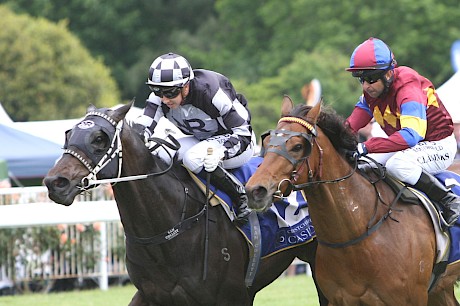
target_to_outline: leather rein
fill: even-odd
[[[121,132],[124,124],[124,120],[120,120],[117,124],[111,117],[101,112],[94,111],[87,113],[82,122],[89,116],[96,116],[104,119],[112,125],[115,129],[113,138],[110,146],[104,155],[94,167],[92,161],[87,159],[85,154],[79,150],[70,149],[65,145],[64,154],[70,154],[81,162],[88,170],[89,174],[82,179],[78,188],[82,191],[86,191],[101,184],[110,183],[113,185],[119,182],[123,182],[144,179],[154,176],[159,176],[165,174],[172,168],[176,155],[172,157],[168,150],[164,150],[170,155],[171,162],[164,170],[154,173],[145,174],[121,177],[122,161],[122,153],[123,151],[121,139]],[[126,239],[132,242],[143,245],[157,245],[168,241],[191,228],[204,214],[206,210],[206,205],[196,214],[186,219],[185,218],[185,204],[183,213],[182,211],[181,221],[169,229],[152,237],[140,238],[125,232]],[[176,151],[180,148],[180,144],[173,136],[168,134],[168,137],[172,143],[160,138],[152,137],[148,140],[157,143],[149,150],[152,151],[160,146],[164,147],[168,147]],[[104,179],[97,179],[97,174],[112,161],[118,159],[118,169],[116,178]],[[188,196],[188,189],[184,186],[186,196]]]
[[[314,180],[315,176],[310,165],[309,156],[314,145],[318,146],[319,154],[319,169],[316,177],[320,178],[322,176],[323,156],[323,150],[317,141],[317,132],[316,127],[300,117],[283,117],[278,122],[278,124],[282,122],[296,123],[302,125],[310,133],[295,132],[288,130],[272,130],[262,135],[262,139],[269,135],[271,136],[268,146],[268,149],[263,149],[261,154],[264,155],[268,152],[272,152],[282,156],[288,160],[293,166],[294,170],[292,171],[290,179],[283,179],[278,185],[278,189],[273,197],[282,198],[286,197],[281,190],[281,187],[284,182],[288,182],[287,192],[296,191],[301,190],[312,185],[334,183],[340,182],[349,178],[356,172],[358,163],[357,162],[357,156],[355,156],[355,162],[352,171],[348,174],[340,178],[328,180]],[[302,136],[307,142],[307,147],[305,151],[305,156],[298,160],[292,157],[287,151],[286,144],[289,139],[296,136]],[[300,184],[296,184],[300,172],[301,172],[306,165],[307,169],[308,177],[308,182]]]
[[[322,177],[323,154],[323,150],[316,139],[317,135],[316,127],[300,117],[283,117],[278,122],[278,124],[282,122],[296,123],[306,128],[309,133],[295,132],[283,129],[277,130],[272,130],[262,135],[262,139],[270,134],[271,137],[268,144],[268,149],[264,148],[261,153],[263,157],[268,152],[272,152],[282,156],[288,160],[293,166],[293,170],[289,179],[283,179],[278,183],[278,187],[273,196],[276,198],[286,198],[293,190],[297,191],[313,185],[336,183],[343,181],[351,177],[356,171],[358,167],[358,155],[354,153],[354,165],[350,173],[338,178],[329,180],[314,180],[316,176],[318,178]],[[391,218],[392,208],[402,194],[398,194],[391,204],[389,205],[388,210],[374,225],[370,225],[375,219],[376,210],[370,221],[366,231],[358,237],[342,243],[331,243],[317,239],[319,243],[332,248],[342,248],[356,244],[368,237],[380,227],[386,219]],[[298,160],[292,157],[287,151],[286,144],[289,139],[296,136],[302,136],[307,142],[307,147],[305,151],[305,156]],[[315,176],[310,166],[309,157],[314,145],[318,146],[319,154],[319,170],[317,175]],[[296,184],[298,177],[298,173],[302,170],[305,165],[307,167],[308,177],[308,182],[300,184]],[[286,182],[289,184],[285,192],[281,192],[281,185]],[[383,202],[378,191],[376,189],[378,200]],[[380,174],[383,176],[383,169],[378,166]],[[376,188],[374,182],[370,183]]]

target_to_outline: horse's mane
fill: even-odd
[[[183,167],[181,163],[176,160],[172,164],[171,170],[167,172],[167,175],[174,177],[176,180],[180,180],[185,181],[189,176],[187,170]],[[145,154],[153,160],[155,164],[159,167],[159,169],[163,170],[169,167],[170,165],[156,154],[152,154],[149,150],[149,152],[146,151]],[[124,120],[125,128],[130,130],[130,133],[134,133],[133,138],[137,138],[142,139],[131,130],[133,122],[125,118]],[[139,151],[144,151],[145,146],[143,142],[139,146]],[[146,171],[149,169],[145,169]]]
[[[345,120],[342,116],[338,115],[334,109],[328,106],[323,105],[318,118],[317,124],[330,140],[336,150],[343,156],[351,151],[355,151],[357,146],[357,138],[355,133],[345,124]],[[299,105],[290,112],[289,116],[305,119],[307,114],[312,108],[312,106],[303,105]]]

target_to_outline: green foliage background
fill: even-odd
[[[32,18],[25,15],[15,15],[4,7],[0,7],[0,51],[0,100],[13,120],[18,121],[59,119],[78,117],[83,115],[89,103],[93,103],[101,106],[111,106],[120,102],[120,96],[115,81],[111,78],[109,69],[99,60],[94,59],[74,35],[69,32],[64,22],[54,24],[42,18]]]
[[[247,96],[257,134],[272,127],[279,113],[279,105],[283,94],[290,94],[296,103],[301,103],[300,88],[314,77],[321,82],[324,100],[345,117],[350,113],[361,89],[344,69],[354,48],[370,36],[379,37],[390,45],[400,65],[411,66],[439,86],[453,74],[450,62],[450,47],[455,40],[460,39],[460,2],[456,0],[398,0],[376,1],[354,0],[298,0],[281,2],[277,0],[179,0],[175,1],[157,0],[126,1],[122,0],[72,0],[68,1],[48,0],[0,0],[16,14],[26,13],[35,18],[21,24],[10,18],[1,24],[9,30],[1,32],[0,50],[11,50],[6,58],[1,52],[0,76],[13,69],[20,69],[24,80],[18,81],[10,75],[1,80],[0,96],[9,113],[23,120],[65,118],[74,116],[65,110],[86,107],[89,101],[102,105],[111,105],[136,97],[136,105],[142,107],[148,94],[145,82],[149,65],[159,55],[172,50],[188,58],[194,68],[205,68],[215,70],[229,76],[239,91]],[[80,54],[81,58],[63,66],[57,58],[70,51]],[[62,46],[67,39],[51,37],[51,22],[71,41]],[[25,72],[31,63],[47,68],[41,75]],[[25,40],[22,48],[10,48],[27,32],[31,37]],[[41,96],[51,92],[60,97],[59,104]],[[19,94],[26,107],[16,106]],[[109,73],[108,84],[100,85]],[[110,80],[115,80],[116,86],[110,85]],[[3,58],[9,59],[5,68]]]

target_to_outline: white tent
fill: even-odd
[[[7,125],[8,125],[14,122],[12,120],[4,109],[1,103],[0,104],[0,123]]]
[[[39,137],[58,144],[61,146],[64,144],[65,131],[72,128],[76,124],[82,120],[82,118],[61,120],[38,121],[20,122],[13,122],[0,104],[0,122],[4,124],[34,136]],[[155,136],[162,137],[169,131],[175,132],[174,136],[179,137],[183,135],[169,120],[162,118],[160,121],[158,126],[155,130]],[[132,121],[143,113],[143,109],[133,106],[127,114],[126,119]],[[118,105],[112,108],[116,108],[122,105]]]
[[[449,112],[453,119],[454,123],[460,123],[460,71],[458,71],[447,81],[439,87],[436,91],[445,106]]]

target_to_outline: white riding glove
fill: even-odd
[[[223,149],[219,148],[215,148],[211,151],[213,152],[208,152],[208,153],[204,158],[204,169],[208,172],[213,172],[217,167],[219,163],[224,156],[224,152]]]
[[[358,155],[358,157],[364,156],[368,154],[368,151],[365,145],[363,144],[365,143],[358,143],[357,149]]]

